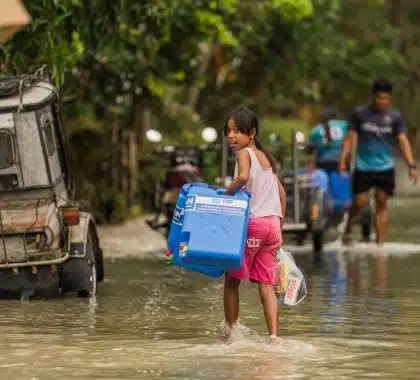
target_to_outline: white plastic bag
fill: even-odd
[[[279,302],[289,306],[296,306],[306,297],[307,293],[306,281],[302,273],[296,264],[291,253],[279,248],[276,253],[277,266],[276,271],[276,282],[275,289]]]

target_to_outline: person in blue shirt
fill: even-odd
[[[370,105],[357,107],[348,118],[349,125],[348,130],[342,146],[339,165],[339,173],[347,171],[346,160],[352,148],[356,151],[355,168],[352,181],[353,191],[353,198],[345,230],[342,238],[343,244],[348,245],[352,244],[353,240],[351,235],[352,225],[359,212],[369,200],[368,193],[370,189],[375,188],[376,224],[376,242],[379,246],[384,243],[388,220],[387,201],[389,196],[393,196],[395,187],[394,151],[395,145],[398,145],[409,167],[409,177],[415,184],[418,178],[410,144],[407,137],[407,128],[399,111],[390,107],[392,88],[392,83],[386,79],[376,79],[372,85],[373,100]]]
[[[329,174],[333,171],[337,171],[338,164],[340,156],[341,148],[344,138],[347,132],[347,121],[338,119],[337,114],[334,108],[327,108],[322,112],[320,123],[318,124],[311,130],[309,138],[309,148],[312,154],[309,166],[312,170],[316,168],[325,170]]]

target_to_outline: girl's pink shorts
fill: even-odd
[[[279,217],[275,216],[264,217],[249,219],[248,225],[247,238],[243,260],[240,270],[227,270],[231,277],[240,280],[244,280],[248,278],[253,282],[266,284],[275,285],[275,275],[277,263],[275,257],[276,251],[282,244],[281,221]]]

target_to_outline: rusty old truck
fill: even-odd
[[[59,113],[59,99],[58,94],[48,75],[41,69],[34,74],[17,77],[0,77],[0,292],[18,292],[29,297],[38,290],[55,287],[63,293],[75,293],[82,297],[94,296],[97,291],[97,284],[104,279],[103,258],[95,222],[91,214],[81,210],[73,200],[73,185],[66,156],[65,141]]]

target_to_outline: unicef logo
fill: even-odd
[[[185,209],[188,210],[190,209],[194,209],[196,199],[196,195],[189,195],[186,200]]]
[[[176,207],[174,211],[173,218],[173,220],[172,218],[173,223],[177,224],[182,225],[183,221],[184,213],[184,209],[177,206]]]

